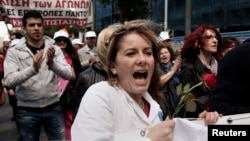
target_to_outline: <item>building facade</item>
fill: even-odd
[[[243,31],[250,30],[250,18],[248,18],[248,14],[250,11],[250,0],[148,0],[149,6],[148,4],[149,10],[149,19],[163,26],[165,21],[166,21],[164,15],[165,5],[167,5],[167,28],[173,30],[174,30],[174,36],[185,36],[185,21],[187,20],[186,15],[187,10],[186,9],[186,1],[190,1],[190,15],[191,13],[190,20],[191,21],[190,28],[191,30],[202,24],[211,24],[217,28],[222,32],[230,32]],[[100,30],[106,26],[114,22],[113,16],[114,6],[114,0],[111,0],[111,3],[108,5],[103,5],[97,0],[96,0],[95,19],[95,29]]]
[[[247,14],[250,10],[250,0],[188,0],[192,2],[190,6],[191,18],[191,30],[202,24],[211,24],[217,28],[222,32],[230,32],[250,30],[250,19]],[[184,30],[185,28],[185,23],[186,17],[185,18],[186,9],[186,5],[185,0],[168,0],[168,28],[175,30],[175,36],[181,36],[185,34]]]

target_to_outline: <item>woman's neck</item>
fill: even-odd
[[[61,48],[62,51],[65,57],[67,54],[67,53],[63,47],[63,49]]]
[[[170,62],[166,63],[162,63],[163,66],[166,67],[170,67],[171,62],[170,64]]]
[[[144,109],[145,107],[145,105],[142,99],[144,98],[141,96],[136,96],[130,95],[141,108]]]
[[[212,53],[206,53],[201,51],[198,55],[199,58],[202,59],[203,62],[210,66],[211,64],[212,57]]]

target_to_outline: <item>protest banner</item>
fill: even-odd
[[[6,17],[5,21],[9,21],[13,26],[14,27],[21,27],[22,25],[22,18],[27,11],[32,10],[36,10],[40,11],[44,19],[44,25],[47,26],[73,25],[84,26],[87,24],[87,20],[90,15],[91,3],[92,5],[91,0],[0,0],[0,17]]]

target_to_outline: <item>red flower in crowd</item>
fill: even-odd
[[[207,86],[211,89],[213,89],[215,87],[216,83],[216,77],[214,73],[205,73],[204,72],[203,77],[205,81]]]

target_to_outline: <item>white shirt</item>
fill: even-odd
[[[149,128],[156,124],[161,122],[161,118],[162,112],[158,103],[146,92],[143,96],[150,105],[150,112],[148,118],[146,115],[137,103],[130,97],[128,93],[121,88],[115,87],[110,86],[107,81],[102,81],[91,86],[86,92],[81,102],[78,113],[73,124],[71,129],[72,141],[113,141],[114,135],[119,132],[133,129],[138,128],[143,128],[141,129]],[[147,137],[142,140],[149,140]]]
[[[92,54],[93,57],[94,55],[97,60],[98,58],[97,51],[96,47],[93,47],[93,49],[89,49],[88,45],[85,45],[84,47],[78,50],[78,53],[82,68],[83,67],[87,67],[89,64],[89,59]]]

